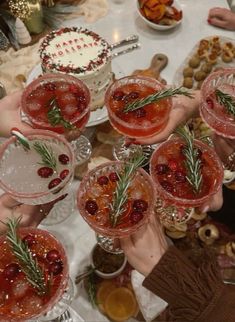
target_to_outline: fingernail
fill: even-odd
[[[207,21],[210,25],[211,23],[211,19],[208,19]]]
[[[204,206],[206,207],[202,207],[201,210],[202,213],[206,213],[209,209],[209,206]]]

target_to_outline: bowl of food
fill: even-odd
[[[137,0],[137,10],[139,15],[148,26],[156,30],[168,30],[173,28],[180,24],[182,20],[183,16],[182,9],[179,3],[175,0]]]
[[[104,279],[110,279],[115,277],[119,275],[124,269],[126,265],[127,261],[127,259],[124,253],[111,253],[106,251],[97,244],[95,244],[95,245],[92,249],[90,258],[92,267],[95,269],[95,273],[99,276]]]

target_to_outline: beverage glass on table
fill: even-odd
[[[8,193],[16,200],[23,203],[31,205],[38,205],[54,201],[62,197],[69,192],[69,189],[73,179],[74,171],[74,157],[72,148],[64,137],[54,132],[45,130],[33,130],[24,133],[24,135],[16,131],[11,132],[16,134],[3,142],[0,148],[0,186],[4,191]],[[70,215],[70,207],[66,209],[57,209],[60,221]]]
[[[108,89],[105,96],[105,104],[107,108],[110,122],[117,131],[126,137],[133,138],[137,140],[147,138],[152,136],[163,130],[167,123],[172,105],[172,101],[169,97],[145,105],[137,109],[128,111],[126,109],[130,104],[143,99],[164,89],[165,88],[163,84],[152,78],[140,76],[128,76],[115,81]],[[124,160],[141,149],[141,146],[133,144],[127,148],[124,137],[114,149],[114,156],[119,160]],[[147,158],[152,151],[150,146],[142,146],[143,152]]]
[[[90,113],[89,102],[90,104],[90,94],[86,85],[81,81],[75,77],[69,75],[57,73],[47,73],[31,82],[25,89],[22,96],[21,107],[23,116],[34,128],[50,130],[64,135],[71,143],[74,149],[74,152],[77,163],[80,163],[90,157],[91,151],[91,145],[87,138],[81,134],[89,119]]]
[[[211,128],[219,135],[233,139],[235,138],[235,68],[224,68],[210,74],[203,83],[201,89],[201,98],[200,113],[202,118],[208,125]]]
[[[21,321],[22,322],[37,318],[37,321],[49,321],[61,315],[68,307],[73,297],[72,290],[68,289],[69,284],[69,271],[67,258],[62,244],[52,235],[47,231],[34,228],[17,228],[17,220],[11,220],[7,223],[8,229],[5,235],[0,236],[0,309],[0,320],[11,322]]]
[[[156,210],[160,217],[162,223],[168,225],[173,225],[187,221],[190,217],[191,212],[193,207],[199,207],[208,202],[211,197],[218,191],[222,184],[223,178],[223,167],[219,158],[213,148],[198,140],[193,139],[193,158],[198,161],[194,164],[189,165],[186,154],[188,154],[185,140],[176,136],[159,145],[153,153],[150,162],[150,173],[155,185],[159,197],[158,200]],[[196,184],[191,185],[190,180]],[[192,169],[191,173],[189,169]]]
[[[149,218],[153,213],[154,207],[154,188],[152,180],[148,174],[141,168],[137,167],[128,178],[128,174],[132,163],[126,163],[118,161],[112,161],[103,164],[95,168],[86,174],[80,184],[77,195],[77,199],[78,209],[83,218],[97,234],[98,243],[106,250],[112,252],[122,252],[119,246],[118,238],[129,236],[147,222]]]

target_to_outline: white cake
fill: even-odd
[[[76,77],[83,81],[89,88],[91,95],[91,109],[94,110],[104,105],[104,95],[107,88],[113,80],[113,75],[111,67],[111,52],[110,45],[101,37],[97,34],[87,29],[73,27],[71,28],[65,28],[53,31],[46,36],[41,43],[39,51],[41,60],[42,69],[44,73],[53,72],[58,72],[67,73]]]

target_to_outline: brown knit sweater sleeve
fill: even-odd
[[[169,304],[168,321],[173,322],[175,321],[180,322],[192,321],[199,322],[235,322],[235,286],[225,286],[221,279],[220,273],[215,260],[202,260],[201,265],[197,267],[181,252],[172,245],[142,284],[145,286],[145,287],[163,299]]]

